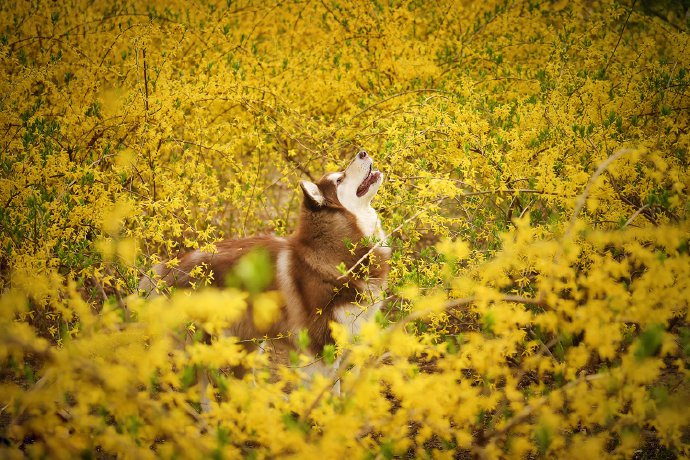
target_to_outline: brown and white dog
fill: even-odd
[[[257,246],[268,252],[274,268],[273,282],[265,290],[276,290],[281,293],[282,303],[279,316],[268,330],[260,330],[255,327],[250,306],[245,316],[228,330],[227,334],[244,341],[266,337],[289,336],[294,347],[299,330],[306,330],[309,338],[309,352],[317,357],[322,351],[325,344],[333,343],[329,323],[335,321],[344,325],[350,334],[357,334],[363,322],[373,317],[380,307],[381,293],[385,288],[390,249],[385,242],[379,218],[371,203],[383,180],[382,173],[373,169],[373,159],[364,151],[360,151],[344,171],[326,174],[318,182],[302,181],[300,185],[304,195],[298,227],[289,237],[260,236],[216,242],[217,253],[209,253],[196,250],[181,257],[179,265],[171,269],[162,264],[155,266],[154,271],[168,286],[190,287],[190,271],[200,264],[213,272],[213,285],[221,288],[239,260]],[[144,279],[139,288],[149,293],[153,288],[152,281]],[[323,366],[318,364],[307,372],[324,371]]]

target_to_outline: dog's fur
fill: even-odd
[[[335,321],[345,325],[351,334],[358,333],[362,322],[373,316],[379,308],[380,293],[384,289],[389,266],[390,249],[381,241],[384,237],[377,214],[370,204],[383,180],[383,175],[372,168],[373,160],[362,150],[344,171],[324,175],[318,182],[301,181],[300,185],[304,195],[298,228],[290,237],[262,236],[222,241],[216,244],[217,253],[194,251],[182,256],[178,267],[168,268],[162,264],[155,266],[154,271],[168,286],[189,287],[191,282],[190,271],[199,265],[213,272],[213,285],[222,289],[226,279],[241,258],[254,248],[261,247],[269,253],[274,269],[273,282],[265,290],[279,290],[283,300],[279,316],[268,330],[258,330],[254,325],[251,306],[244,317],[226,332],[242,340],[259,339],[263,337],[290,336],[293,343],[298,331],[306,329],[309,337],[309,351],[314,355],[320,354],[326,344],[333,343],[329,322]],[[155,287],[150,279],[143,279],[139,288],[148,294]],[[342,266],[350,272],[343,276]],[[377,241],[379,246],[370,251]]]

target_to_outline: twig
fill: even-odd
[[[398,328],[415,320],[420,319],[432,313],[436,313],[448,310],[467,306],[479,300],[475,296],[465,298],[449,300],[441,309],[429,309],[417,310],[404,318],[393,325],[393,329]],[[515,295],[505,295],[500,298],[495,300],[501,301],[535,305],[544,307],[548,307],[544,300],[537,298],[531,298]]]
[[[144,82],[145,96],[145,112],[148,116],[149,108],[149,104],[148,79],[147,66],[146,53],[146,49],[144,48],[142,49],[143,65]]]
[[[387,240],[395,233],[398,231],[406,224],[420,216],[423,213],[428,211],[428,209],[422,209],[411,217],[407,219],[399,225],[392,231],[385,236],[384,238],[379,240],[357,261],[353,265],[350,269],[339,277],[336,279],[339,281],[344,279],[354,271],[368,256],[372,254],[374,250],[381,246],[382,243]],[[443,197],[432,204],[438,204],[445,200],[447,197]]]
[[[485,436],[485,440],[490,438],[500,436],[506,433],[516,425],[528,417],[537,409],[549,401],[549,396],[544,396],[532,404],[525,407],[508,422],[505,426],[498,430],[492,432]],[[561,391],[565,392],[583,381],[591,381],[600,379],[606,376],[603,374],[594,374],[592,375],[581,376],[560,388],[554,391]]]
[[[634,0],[631,6],[627,17],[619,35],[617,42],[612,52],[607,61],[604,71],[604,76],[608,69],[612,59],[618,47],[633,10],[636,2],[636,0]]]
[[[351,119],[357,118],[371,109],[377,106],[396,98],[411,94],[428,92],[437,93],[448,95],[453,95],[453,93],[433,88],[423,88],[421,89],[411,90],[395,94],[383,99],[368,106],[362,110],[351,117]]]
[[[331,382],[322,389],[307,409],[300,418],[304,421],[308,420],[310,413],[316,408],[318,404],[324,396],[343,376],[349,366],[349,362],[347,361],[350,355],[350,350],[346,350],[341,357],[341,361],[337,371],[334,377],[332,377]]]
[[[522,193],[539,194],[546,195],[565,196],[564,194],[556,192],[552,192],[539,190],[535,189],[498,189],[494,190],[490,190],[465,193],[458,195],[458,198],[475,196],[496,194],[515,193]]]
[[[467,297],[469,298],[456,299],[449,301],[440,309],[425,309],[416,311],[385,329],[382,334],[386,339],[390,339],[393,333],[411,322],[433,313],[466,306],[470,305],[476,301],[476,297]],[[316,407],[323,397],[343,376],[350,366],[349,358],[352,350],[348,349],[343,354],[337,371],[331,379],[331,382],[322,389],[300,418],[306,421],[311,413]],[[501,298],[495,300],[502,301],[546,306],[544,300],[513,295],[506,295]],[[373,355],[369,362],[375,361]]]
[[[185,412],[194,418],[197,423],[204,429],[208,429],[208,426],[206,422],[194,408],[187,402],[183,402],[181,405]]]
[[[116,154],[104,154],[96,160],[89,164],[88,168],[91,168],[99,165],[101,161],[102,161],[106,158],[114,156]],[[77,179],[74,179],[69,183],[55,201],[55,202],[59,202],[69,190],[77,181]]]
[[[252,185],[250,198],[249,203],[253,202],[262,168],[263,168],[261,151],[258,152],[258,157],[257,172]],[[253,207],[249,204],[247,205],[242,226],[242,232],[245,237],[247,235],[246,230],[246,226],[248,219],[250,211]]]
[[[340,24],[349,34],[350,30],[347,24],[345,23],[340,19],[338,17],[332,10],[333,9],[329,8],[325,1],[321,0],[321,3],[324,8],[332,15],[335,21],[339,24]]]
[[[91,277],[95,285],[98,289],[102,297],[104,303],[108,301],[108,297],[102,285],[97,279],[96,277],[92,275]]]
[[[125,322],[129,322],[131,318],[130,312],[121,295],[116,284],[114,287],[114,292],[118,305],[123,312]],[[126,279],[119,271],[115,265],[114,267],[118,274],[126,284]],[[113,273],[110,271],[108,266],[105,266],[105,272],[109,275],[114,277]]]
[[[646,204],[641,207],[627,220],[623,226],[623,228],[624,228],[631,224],[635,218],[639,216],[642,212],[648,208],[648,204],[647,206]]]
[[[616,160],[623,155],[634,151],[631,149],[622,148],[601,163],[595,172],[591,177],[584,190],[578,198],[575,209],[572,214],[568,228],[564,234],[564,238],[568,238],[574,229],[578,216],[585,204],[591,188],[601,174]]]

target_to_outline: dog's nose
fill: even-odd
[[[363,150],[358,153],[358,158],[361,159],[365,159],[367,156],[367,152]]]

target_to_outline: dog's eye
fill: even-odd
[[[344,179],[344,175],[341,176],[337,179],[336,184],[339,185]]]

